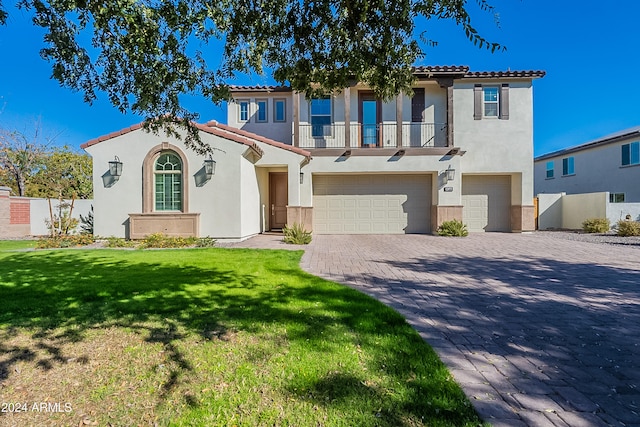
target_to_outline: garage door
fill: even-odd
[[[431,180],[430,175],[359,175],[323,176],[313,175],[313,215],[314,219],[313,232],[319,234],[385,234],[426,233],[430,232]]]
[[[495,231],[511,231],[510,216],[511,205],[510,176],[463,176],[462,181],[463,222],[467,224],[468,230],[472,232]]]

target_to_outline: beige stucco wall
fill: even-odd
[[[521,185],[511,187],[520,190],[512,192],[512,205],[531,205],[534,196],[533,189],[533,93],[531,81],[509,81],[509,119],[485,118],[481,120],[474,120],[474,99],[473,90],[474,84],[495,85],[506,81],[484,79],[476,81],[466,80],[454,83],[454,144],[466,152],[461,161],[461,167],[465,173],[509,174],[513,177],[517,175]]]
[[[239,103],[231,101],[227,105],[227,124],[235,128],[241,129],[258,134],[277,141],[291,145],[292,141],[293,105],[293,98],[291,92],[260,92],[258,93],[240,93],[236,94],[236,100],[248,100],[250,103],[249,113],[250,117],[248,121],[244,122],[239,120]],[[275,122],[275,116],[274,99],[286,99],[286,122]],[[255,115],[257,111],[257,107],[256,100],[266,99],[268,102],[267,114],[268,118],[267,122],[257,122]]]
[[[213,135],[201,133],[202,141],[214,148],[213,157],[216,161],[216,171],[210,180],[201,180],[204,157],[187,148],[177,139],[148,133],[141,129],[96,144],[87,148],[94,161],[95,229],[96,235],[126,237],[129,214],[142,212],[143,184],[143,162],[148,153],[163,142],[167,142],[187,158],[186,176],[183,182],[188,191],[187,202],[183,212],[200,213],[199,235],[227,239],[244,238],[262,231],[262,204],[268,204],[268,173],[270,169],[293,171],[289,176],[289,205],[300,206],[299,166],[305,157],[261,142],[255,142],[263,151],[263,157],[255,156],[248,146]],[[123,163],[122,177],[109,188],[104,185],[102,176],[107,173],[109,161],[117,155]]]

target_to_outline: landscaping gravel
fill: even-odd
[[[535,234],[545,238],[553,238],[585,242],[600,244],[617,245],[640,246],[640,236],[626,237],[622,237],[618,236],[614,233],[586,233],[579,231],[569,231],[563,230],[561,231],[536,231]]]

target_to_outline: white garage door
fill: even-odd
[[[510,176],[467,176],[463,175],[462,182],[463,221],[470,232],[495,231],[511,231],[510,217],[511,203]]]
[[[323,176],[313,175],[313,232],[319,234],[383,234],[428,233],[430,229],[431,191],[431,177],[427,175],[359,175]]]

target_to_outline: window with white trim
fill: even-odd
[[[624,203],[625,201],[625,193],[610,193],[609,202],[612,203]]]
[[[568,157],[563,159],[563,173],[562,171],[563,176],[574,175],[575,173],[574,157]]]
[[[485,117],[498,117],[499,109],[499,87],[488,86],[483,88],[483,96],[484,106],[483,113]]]
[[[286,99],[275,99],[274,102],[274,121],[277,122],[285,122],[286,120]]]
[[[546,178],[549,179],[554,178],[554,162],[552,161],[548,161],[546,164]]]
[[[267,122],[268,120],[268,101],[265,99],[258,99],[260,100],[256,100],[257,109],[256,114],[256,122]]]
[[[238,101],[239,109],[239,113],[238,120],[242,122],[245,122],[249,120],[249,108],[250,104],[249,100],[240,100]]]
[[[640,164],[640,142],[634,142],[622,145],[621,150],[622,148],[622,164],[623,166]]]
[[[313,98],[310,102],[310,120],[312,127],[312,136],[315,137],[331,136],[332,110],[332,104],[331,97],[326,96],[321,98]]]
[[[156,211],[181,211],[182,207],[182,163],[180,158],[174,151],[162,151],[154,163],[154,205]]]

